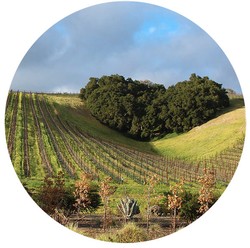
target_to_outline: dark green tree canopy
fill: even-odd
[[[190,77],[189,81],[180,82],[173,86],[169,87],[166,93],[169,106],[168,118],[166,122],[166,128],[171,130],[175,132],[180,132],[187,131],[206,122],[211,119],[215,117],[218,110],[229,106],[229,99],[226,90],[222,88],[222,85],[215,82],[206,77],[202,78],[193,73]]]
[[[80,98],[85,100],[91,114],[104,124],[114,129],[118,130],[135,138],[144,140],[149,139],[173,132],[184,132],[204,123],[214,117],[219,109],[229,106],[229,101],[226,90],[222,88],[222,85],[215,82],[206,77],[202,78],[193,73],[188,81],[180,82],[173,86],[171,86],[167,89],[162,85],[153,83],[147,80],[143,81],[132,80],[131,78],[126,79],[122,76],[118,75],[104,76],[100,78],[91,78],[85,88],[80,89]]]

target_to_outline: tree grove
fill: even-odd
[[[86,101],[86,105],[93,116],[97,118],[100,122],[112,128],[122,132],[136,139],[147,140],[151,139],[155,137],[160,137],[165,134],[175,132],[184,132],[190,130],[194,127],[202,124],[215,117],[219,110],[229,106],[229,99],[226,91],[221,84],[215,82],[207,77],[200,77],[193,73],[187,81],[180,82],[167,88],[163,85],[153,83],[147,80],[145,81],[132,80],[131,78],[126,79],[122,76],[118,75],[104,76],[100,78],[91,77],[85,88],[80,89],[80,97]]]

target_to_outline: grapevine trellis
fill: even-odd
[[[38,142],[39,152],[41,156],[42,164],[42,166],[49,176],[53,176],[54,174],[53,169],[49,161],[48,155],[47,155],[44,143],[42,137],[42,132],[39,119],[38,118],[37,112],[35,108],[34,101],[32,98],[32,93],[30,93],[30,106],[32,111],[32,115],[34,119],[35,125],[35,130]]]
[[[13,103],[10,105],[11,117],[11,122],[8,135],[8,139],[7,144],[9,152],[11,159],[12,159],[15,142],[15,138],[17,122],[18,103],[19,101],[19,92],[13,93],[11,92],[10,94],[13,96],[10,98],[14,100],[10,101]],[[9,106],[5,107],[8,108],[8,107]],[[10,102],[9,100],[8,102]]]
[[[75,176],[74,168],[73,168],[65,157],[60,148],[58,142],[53,133],[50,126],[49,122],[50,114],[48,117],[48,115],[46,116],[44,112],[46,111],[46,105],[43,100],[42,105],[37,95],[37,100],[38,108],[42,117],[42,120],[43,122],[49,137],[53,147],[56,153],[58,160],[61,165],[65,170],[70,177],[74,178]]]
[[[196,182],[203,173],[203,169],[207,167],[213,170],[217,180],[222,181],[226,183],[230,181],[237,167],[241,154],[244,142],[241,140],[232,147],[211,158],[201,160],[194,162],[188,161],[178,158],[165,157],[153,154],[142,152],[110,141],[101,139],[92,135],[64,118],[52,103],[49,102],[45,95],[32,93],[21,93],[11,91],[9,94],[6,107],[6,135],[9,152],[12,160],[15,148],[17,121],[17,115],[20,115],[22,119],[23,130],[22,141],[23,175],[26,177],[32,176],[31,166],[40,166],[46,175],[52,176],[56,174],[58,164],[67,176],[74,179],[80,176],[83,171],[92,175],[94,179],[99,180],[105,175],[110,177],[118,183],[123,183],[127,180],[132,180],[140,184],[145,184],[149,178],[156,174],[160,182],[167,183],[172,180],[178,180],[182,177],[185,181]],[[36,137],[41,164],[32,165],[29,157],[34,155],[29,147],[29,141],[30,137]],[[55,160],[51,158],[50,154],[54,154]],[[27,127],[33,125],[32,129]],[[30,130],[35,130],[32,134]],[[18,104],[20,100],[22,104]],[[31,124],[28,120],[32,120]]]
[[[23,120],[23,134],[24,140],[23,144],[24,148],[23,149],[24,153],[23,166],[24,174],[26,177],[30,176],[30,170],[29,153],[28,135],[28,128],[27,115],[26,100],[26,96],[25,92],[23,92],[22,97],[22,102]]]

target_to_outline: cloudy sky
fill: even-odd
[[[230,63],[224,53],[212,39],[206,33],[193,23],[178,14],[163,8],[143,3],[121,2],[112,2],[87,8],[63,19],[52,27],[37,40],[27,53],[21,62],[14,77],[11,88],[17,90],[52,92],[79,92],[80,88],[87,84],[90,77],[100,77],[104,75],[118,74],[138,80],[148,80],[168,86],[188,79],[191,73],[195,73],[201,76],[207,76],[211,79],[222,84],[226,88],[231,88],[240,93],[240,88],[237,77]]]

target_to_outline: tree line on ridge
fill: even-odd
[[[80,89],[80,98],[84,100],[92,115],[102,123],[112,128],[139,140],[149,140],[156,137],[161,137],[166,134],[175,132],[178,133],[185,132],[208,121],[216,116],[218,110],[225,108],[229,106],[229,100],[226,89],[220,84],[206,77],[202,77],[192,74],[189,79],[171,86],[167,88],[163,85],[153,83],[147,80],[143,81],[134,80],[117,75],[103,76],[101,78],[91,77],[85,87]]]

